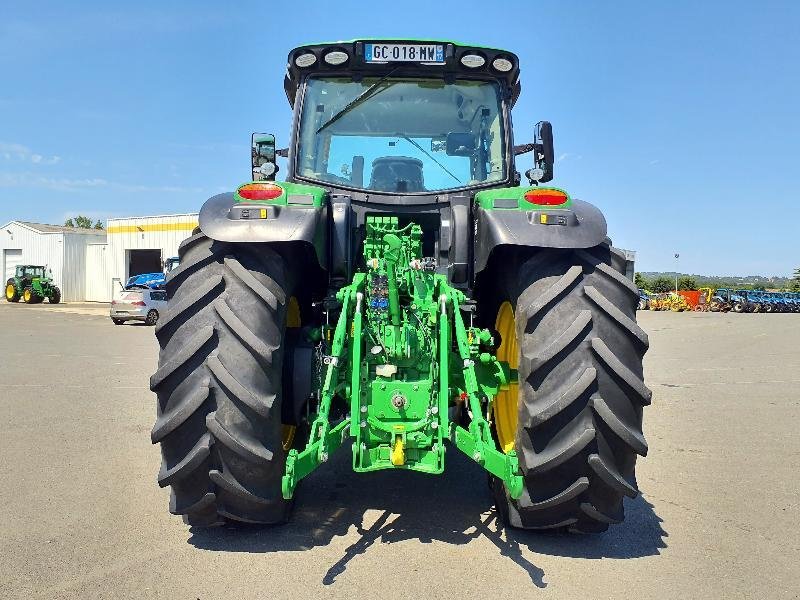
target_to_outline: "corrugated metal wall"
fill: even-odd
[[[111,271],[110,249],[107,243],[101,244],[88,244],[86,247],[86,284],[85,298],[88,301],[99,302],[109,302],[113,297],[114,292]]]
[[[191,235],[192,230],[198,225],[198,214],[189,214],[131,218],[109,219],[107,226],[109,248],[111,262],[110,266],[112,278],[118,278],[124,282],[128,276],[127,251],[139,249],[160,249],[162,261],[170,257],[177,256],[180,243]]]
[[[0,229],[0,261],[4,254],[3,249],[22,249],[22,264],[46,265],[51,269],[56,285],[62,288],[63,278],[63,235],[59,233],[40,233],[13,221]]]
[[[87,301],[86,294],[87,270],[87,248],[91,243],[106,243],[106,234],[103,230],[96,233],[64,233],[64,266],[62,274],[62,296],[65,301]]]

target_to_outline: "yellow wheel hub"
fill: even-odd
[[[516,432],[518,425],[518,383],[514,382],[498,392],[493,405],[495,424],[501,449],[506,453],[514,450]],[[499,308],[494,326],[501,338],[501,342],[496,354],[498,360],[508,363],[510,368],[516,370],[519,365],[519,348],[516,336],[515,321],[513,307],[507,300]]]
[[[289,451],[292,447],[297,427],[293,425],[282,424],[282,446],[285,451]]]
[[[286,328],[297,328],[301,327],[301,317],[299,304],[295,296],[291,296],[287,305]],[[285,451],[289,451],[293,444],[297,428],[295,425],[282,424],[282,446]]]
[[[16,289],[14,285],[12,284],[8,284],[6,290],[6,298],[9,300],[13,299],[16,293]]]
[[[30,289],[26,289],[23,293],[23,298],[26,303],[30,301],[32,295]]]
[[[299,304],[295,296],[291,296],[288,302],[287,309],[287,317],[286,328],[297,328],[301,327],[301,317]]]

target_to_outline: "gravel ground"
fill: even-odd
[[[231,528],[208,531],[190,529],[167,512],[168,492],[155,485],[160,455],[148,439],[156,408],[146,383],[156,364],[157,350],[152,328],[138,325],[113,326],[101,306],[73,311],[0,304],[0,408],[5,417],[0,425],[0,598],[307,598],[311,597],[454,598],[789,598],[800,598],[800,434],[800,314],[749,315],[640,313],[640,321],[652,340],[645,373],[655,397],[644,418],[651,453],[639,463],[638,477],[643,496],[626,503],[627,521],[598,536],[545,535],[505,530],[498,525],[481,469],[452,451],[445,476],[384,472],[367,476],[351,473],[346,449],[310,478],[300,490],[291,524],[277,528]]]

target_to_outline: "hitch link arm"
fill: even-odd
[[[498,450],[492,437],[490,425],[482,413],[480,401],[480,390],[473,360],[471,356],[467,331],[459,307],[463,295],[448,286],[446,297],[452,306],[453,318],[459,358],[463,361],[463,375],[471,416],[469,431],[453,423],[451,438],[457,447],[489,472],[504,482],[511,498],[517,499],[522,495],[523,481],[516,452],[512,451],[506,454]],[[488,408],[491,409],[491,397]]]
[[[335,328],[330,355],[325,358],[326,372],[321,392],[318,413],[310,428],[310,435],[307,446],[299,453],[295,448],[289,451],[286,461],[285,473],[282,479],[282,494],[285,499],[291,498],[299,481],[328,459],[330,454],[339,448],[348,434],[349,418],[345,419],[332,428],[329,415],[332,401],[335,395],[346,347],[347,329],[353,299],[356,298],[356,310],[361,310],[361,299],[362,293],[358,290],[364,277],[356,277],[352,284],[342,289],[337,295],[343,305]],[[360,338],[352,342],[360,345]]]

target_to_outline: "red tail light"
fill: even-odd
[[[238,195],[243,198],[249,200],[272,200],[280,197],[283,193],[283,187],[270,183],[252,183],[243,185],[237,190]]]
[[[554,206],[564,204],[568,201],[568,197],[566,193],[558,190],[550,189],[540,189],[532,189],[524,194],[524,198],[527,202],[538,205],[549,206]]]
[[[135,306],[146,306],[146,303],[143,301],[137,301],[130,303]]]

